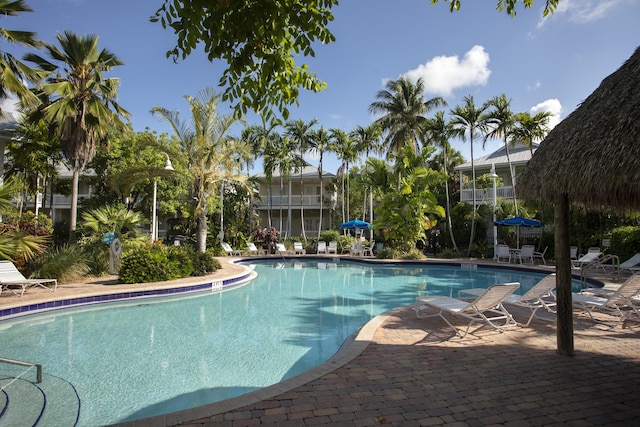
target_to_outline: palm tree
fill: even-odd
[[[318,173],[320,181],[320,212],[319,216],[318,239],[319,241],[321,235],[323,220],[323,210],[324,204],[323,193],[324,189],[323,176],[323,159],[324,153],[331,147],[331,135],[322,127],[319,129],[315,130],[311,133],[310,146],[312,150],[317,152],[319,157]]]
[[[444,172],[447,177],[445,181],[446,204],[445,208],[445,212],[447,219],[450,236],[455,252],[460,253],[454,236],[450,212],[450,198],[448,182],[449,180],[447,166],[448,161],[447,157],[447,153],[450,148],[449,139],[453,134],[452,124],[445,121],[444,112],[438,110],[435,114],[433,119],[428,119],[424,124],[424,129],[432,142],[441,149],[443,157],[443,166]]]
[[[337,154],[342,163],[338,170],[338,176],[340,176],[342,185],[342,222],[346,222],[350,215],[349,204],[350,204],[349,195],[349,165],[355,161],[358,157],[357,144],[344,130],[334,128],[330,130],[332,141],[331,146],[331,150]],[[346,194],[345,191],[345,177],[346,179]],[[345,215],[345,204],[346,206],[346,218]],[[345,201],[345,193],[346,195],[346,204]]]
[[[14,94],[18,96],[25,107],[33,107],[39,104],[39,98],[24,84],[23,79],[35,82],[46,76],[46,72],[36,70],[23,63],[7,52],[0,50],[0,100],[8,98],[10,94]],[[5,42],[30,47],[38,47],[42,45],[41,41],[36,40],[34,32],[10,30],[4,28],[0,28],[0,36]],[[34,11],[22,0],[5,0],[0,2],[0,16],[16,16],[20,13]],[[3,113],[0,109],[0,117]]]
[[[365,153],[365,162],[371,152],[377,153],[381,148],[380,144],[382,131],[378,123],[375,122],[366,127],[358,126],[350,133],[351,138],[353,138],[356,144],[358,153]],[[366,214],[367,202],[366,190],[363,195],[363,219]],[[373,193],[371,186],[369,186],[369,195],[372,204]],[[369,218],[369,222],[373,222],[372,212],[371,208],[371,218]],[[373,231],[371,228],[371,238]]]
[[[517,113],[515,116],[516,125],[512,133],[512,137],[529,147],[531,153],[533,156],[533,144],[534,142],[543,140],[549,130],[548,126],[551,112],[543,111],[532,116],[528,113]]]
[[[105,49],[98,49],[98,36],[90,35],[80,37],[69,31],[56,35],[61,49],[48,43],[44,46],[53,63],[33,53],[25,55],[25,59],[36,64],[40,70],[51,72],[46,82],[39,85],[43,92],[51,98],[43,110],[45,120],[56,127],[61,143],[62,152],[69,163],[73,172],[71,209],[70,216],[70,240],[74,241],[77,217],[78,178],[80,174],[95,155],[97,144],[106,140],[109,129],[126,129],[119,117],[128,118],[130,114],[116,102],[119,78],[106,78],[102,75],[115,67],[123,64],[114,54]]]
[[[212,88],[206,88],[199,93],[197,97],[185,96],[190,108],[191,116],[191,121],[187,123],[181,121],[179,113],[155,106],[151,111],[166,120],[170,125],[179,141],[179,147],[182,157],[187,163],[187,170],[192,183],[191,194],[194,204],[194,215],[197,220],[196,243],[197,250],[202,253],[206,252],[207,218],[211,198],[215,195],[217,186],[226,181],[235,182],[245,186],[246,176],[241,172],[242,167],[241,160],[234,155],[235,151],[233,139],[229,137],[230,128],[239,120],[233,115],[220,115],[218,111],[220,97]]]
[[[299,172],[300,182],[300,218],[302,230],[302,235],[306,244],[306,236],[304,224],[304,188],[302,174],[305,164],[304,159],[304,155],[309,148],[311,137],[312,128],[318,123],[316,119],[306,122],[301,119],[289,121],[285,124],[285,134],[296,147],[299,153],[299,157],[300,163],[296,165]]]
[[[405,146],[411,147],[415,153],[419,151],[419,142],[424,142],[421,125],[427,119],[423,116],[434,108],[445,105],[443,98],[439,97],[433,98],[427,101],[424,100],[424,82],[420,77],[414,85],[406,76],[397,80],[389,81],[386,86],[387,90],[381,90],[375,95],[379,100],[372,103],[369,107],[369,112],[384,115],[377,120],[383,131],[387,132],[384,143],[387,147],[387,158],[395,157],[400,159]]]
[[[511,137],[516,125],[516,121],[514,113],[510,109],[511,100],[507,98],[504,93],[489,100],[487,104],[492,110],[488,111],[486,115],[486,120],[489,130],[485,137],[485,143],[488,138],[494,138],[501,137],[503,141],[512,183],[512,190],[515,215],[518,216],[518,208],[517,204],[515,175],[511,163],[509,150],[509,146],[515,144],[516,140]]]
[[[269,165],[268,167],[273,170],[277,169],[280,177],[280,220],[279,229],[282,234],[283,228],[283,215],[282,211],[283,187],[286,178],[288,185],[287,199],[288,203],[287,226],[286,236],[290,236],[291,232],[291,184],[290,179],[291,171],[298,165],[298,160],[296,148],[287,137],[277,135],[271,142],[265,151],[265,159]]]
[[[472,182],[473,195],[472,220],[470,239],[467,256],[469,256],[475,236],[476,198],[476,183],[474,162],[473,145],[474,137],[479,136],[478,133],[483,133],[486,129],[485,112],[488,107],[486,104],[479,107],[475,107],[473,96],[469,95],[464,97],[464,105],[453,108],[450,112],[452,118],[450,122],[455,134],[464,139],[468,133],[471,150]]]
[[[272,211],[271,213],[272,201],[271,186],[273,178],[273,173],[275,169],[274,159],[268,155],[275,140],[278,139],[277,134],[273,131],[276,127],[281,125],[281,121],[275,120],[271,121],[268,127],[264,118],[261,126],[256,125],[252,125],[246,128],[243,132],[243,137],[250,145],[255,155],[262,155],[264,172],[266,177],[268,186],[267,190],[268,204],[268,224],[270,229],[272,226]],[[247,163],[247,173],[249,174],[250,165]]]

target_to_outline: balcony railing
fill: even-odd
[[[489,204],[493,203],[493,188],[491,187],[486,189],[476,189],[476,204]],[[513,198],[513,187],[496,187],[496,199],[509,199]],[[461,201],[469,202],[473,202],[473,189],[469,188],[470,189],[462,189],[460,193],[460,197]]]
[[[302,205],[306,208],[312,208],[319,209],[321,204],[321,200],[319,195],[308,195],[303,196],[297,195],[292,195],[290,198],[292,208],[298,207],[299,209],[302,199]],[[289,206],[289,196],[283,196],[275,195],[271,197],[271,208],[287,207]],[[267,209],[269,205],[269,197],[263,196],[262,200],[256,201],[255,206],[259,209]],[[331,200],[331,196],[324,196],[325,208],[327,203]]]

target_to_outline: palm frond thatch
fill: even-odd
[[[553,129],[544,140],[519,178],[519,194],[529,200],[553,202],[558,194],[567,194],[571,203],[598,208],[603,207],[618,211],[637,209],[640,203],[640,48],[637,48],[633,55],[616,71],[603,80],[599,87],[572,113]]]

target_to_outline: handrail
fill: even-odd
[[[35,366],[36,368],[36,383],[41,383],[42,381],[42,365],[40,364],[36,364],[28,362],[19,361],[5,358],[0,358],[0,363],[4,363],[16,365],[20,366],[31,367]]]

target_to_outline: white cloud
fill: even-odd
[[[537,28],[539,29],[552,20],[566,18],[567,21],[577,24],[584,24],[596,21],[604,18],[609,10],[624,7],[623,3],[630,1],[628,0],[563,0],[559,2],[554,14],[551,14],[546,17],[541,17],[537,24]]]
[[[527,85],[527,90],[531,91],[539,89],[542,85],[540,81],[536,80],[533,84],[534,85]]]
[[[5,114],[12,114],[16,121],[20,117],[20,113],[18,112],[18,108],[17,99],[11,95],[4,99],[0,100],[0,110]]]
[[[451,96],[454,90],[471,86],[483,86],[487,84],[491,71],[488,67],[490,59],[483,46],[477,45],[471,48],[461,60],[457,55],[451,56],[438,56],[412,70],[403,74],[403,76],[413,81],[417,81],[418,78],[423,78],[425,89],[425,93],[442,96]]]
[[[549,120],[549,129],[553,129],[561,120],[561,114],[563,110],[561,103],[558,99],[548,99],[536,105],[530,109],[530,113],[533,115],[543,111],[547,111],[551,113]]]

